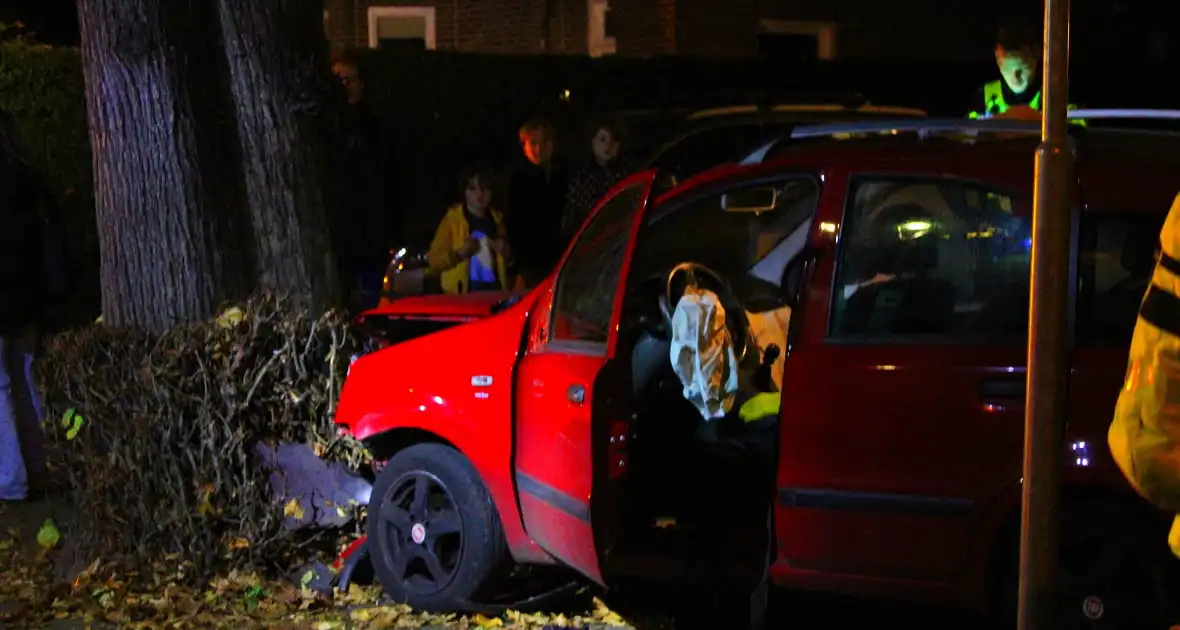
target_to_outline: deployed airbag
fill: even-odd
[[[710,290],[690,286],[676,305],[672,318],[672,336],[670,354],[673,369],[684,387],[683,395],[701,414],[706,421],[723,417],[732,409],[738,388],[738,364],[731,336],[726,326],[726,313],[717,295]]]

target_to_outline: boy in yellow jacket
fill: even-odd
[[[461,294],[473,291],[490,291],[507,290],[510,286],[507,271],[511,258],[502,214],[491,207],[491,173],[488,169],[476,168],[464,172],[460,179],[465,202],[450,207],[446,212],[437,230],[427,255],[430,273],[439,275],[442,292],[449,294]]]

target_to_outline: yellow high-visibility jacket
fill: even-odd
[[[1108,433],[1108,442],[1113,458],[1129,482],[1142,496],[1164,510],[1177,514],[1168,541],[1174,554],[1180,558],[1180,194],[1173,203],[1160,235],[1161,251],[1149,288],[1143,300],[1132,340],[1125,382],[1116,407],[1114,419]]]

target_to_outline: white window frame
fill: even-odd
[[[837,53],[836,40],[837,26],[834,22],[811,21],[799,21],[764,19],[760,21],[760,33],[784,35],[804,35],[817,37],[817,59],[825,61],[835,60]]]
[[[425,46],[426,50],[436,50],[436,12],[434,7],[416,6],[372,6],[367,9],[368,41],[369,47],[374,49],[378,48],[378,21],[383,18],[389,19],[406,18],[424,18],[426,31]]]
[[[589,57],[598,57],[616,53],[616,45],[615,38],[606,35],[606,15],[610,8],[608,0],[587,0],[588,19],[587,24],[587,45]]]

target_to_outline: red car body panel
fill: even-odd
[[[1002,345],[839,344],[827,337],[836,272],[837,246],[851,176],[859,174],[943,176],[1011,191],[1017,214],[1031,212],[1034,142],[1002,141],[966,146],[962,143],[818,144],[756,166],[723,165],[693,178],[650,203],[654,208],[700,189],[784,173],[818,174],[823,188],[809,243],[817,253],[792,325],[793,343],[785,366],[775,512],[776,557],[770,573],[779,586],[981,606],[997,544],[1019,510],[1025,357],[1024,342]],[[394,316],[483,318],[360,358],[346,382],[336,419],[361,440],[407,428],[427,432],[455,446],[472,461],[497,505],[513,556],[521,563],[561,561],[599,582],[606,542],[602,532],[613,504],[602,499],[604,477],[625,479],[625,472],[602,467],[612,461],[626,461],[625,450],[606,453],[604,439],[626,434],[627,411],[613,402],[603,408],[611,382],[597,383],[617,361],[613,331],[605,354],[583,353],[545,343],[556,274],[515,305],[487,318],[503,295],[409,297],[371,312]],[[1127,348],[1078,347],[1072,351],[1068,423],[1063,450],[1086,442],[1086,465],[1067,466],[1061,477],[1067,493],[1076,488],[1125,494],[1131,492],[1106,452],[1106,433],[1125,367]],[[1077,164],[1076,213],[1102,211],[1165,213],[1180,186],[1180,164],[1132,152],[1125,155],[1099,155]],[[585,404],[575,405],[567,397],[570,382],[585,386]],[[473,392],[472,377],[488,377],[492,384]],[[616,299],[612,331],[618,328],[622,290]],[[640,181],[632,178],[616,186],[614,192]]]
[[[419,431],[449,444],[465,454],[473,464],[501,512],[504,530],[513,555],[521,562],[551,561],[525,534],[516,509],[516,492],[512,474],[513,430],[512,417],[514,368],[532,300],[526,298],[493,318],[487,318],[413,340],[361,357],[354,362],[340,398],[336,421],[346,425],[359,441],[407,430]],[[472,381],[486,383],[476,388]]]
[[[523,295],[521,292],[476,292],[459,295],[444,295],[440,294],[402,297],[388,302],[365,312],[362,316],[377,316],[400,317],[410,316],[418,318],[478,318],[490,315],[494,306],[513,296]]]

